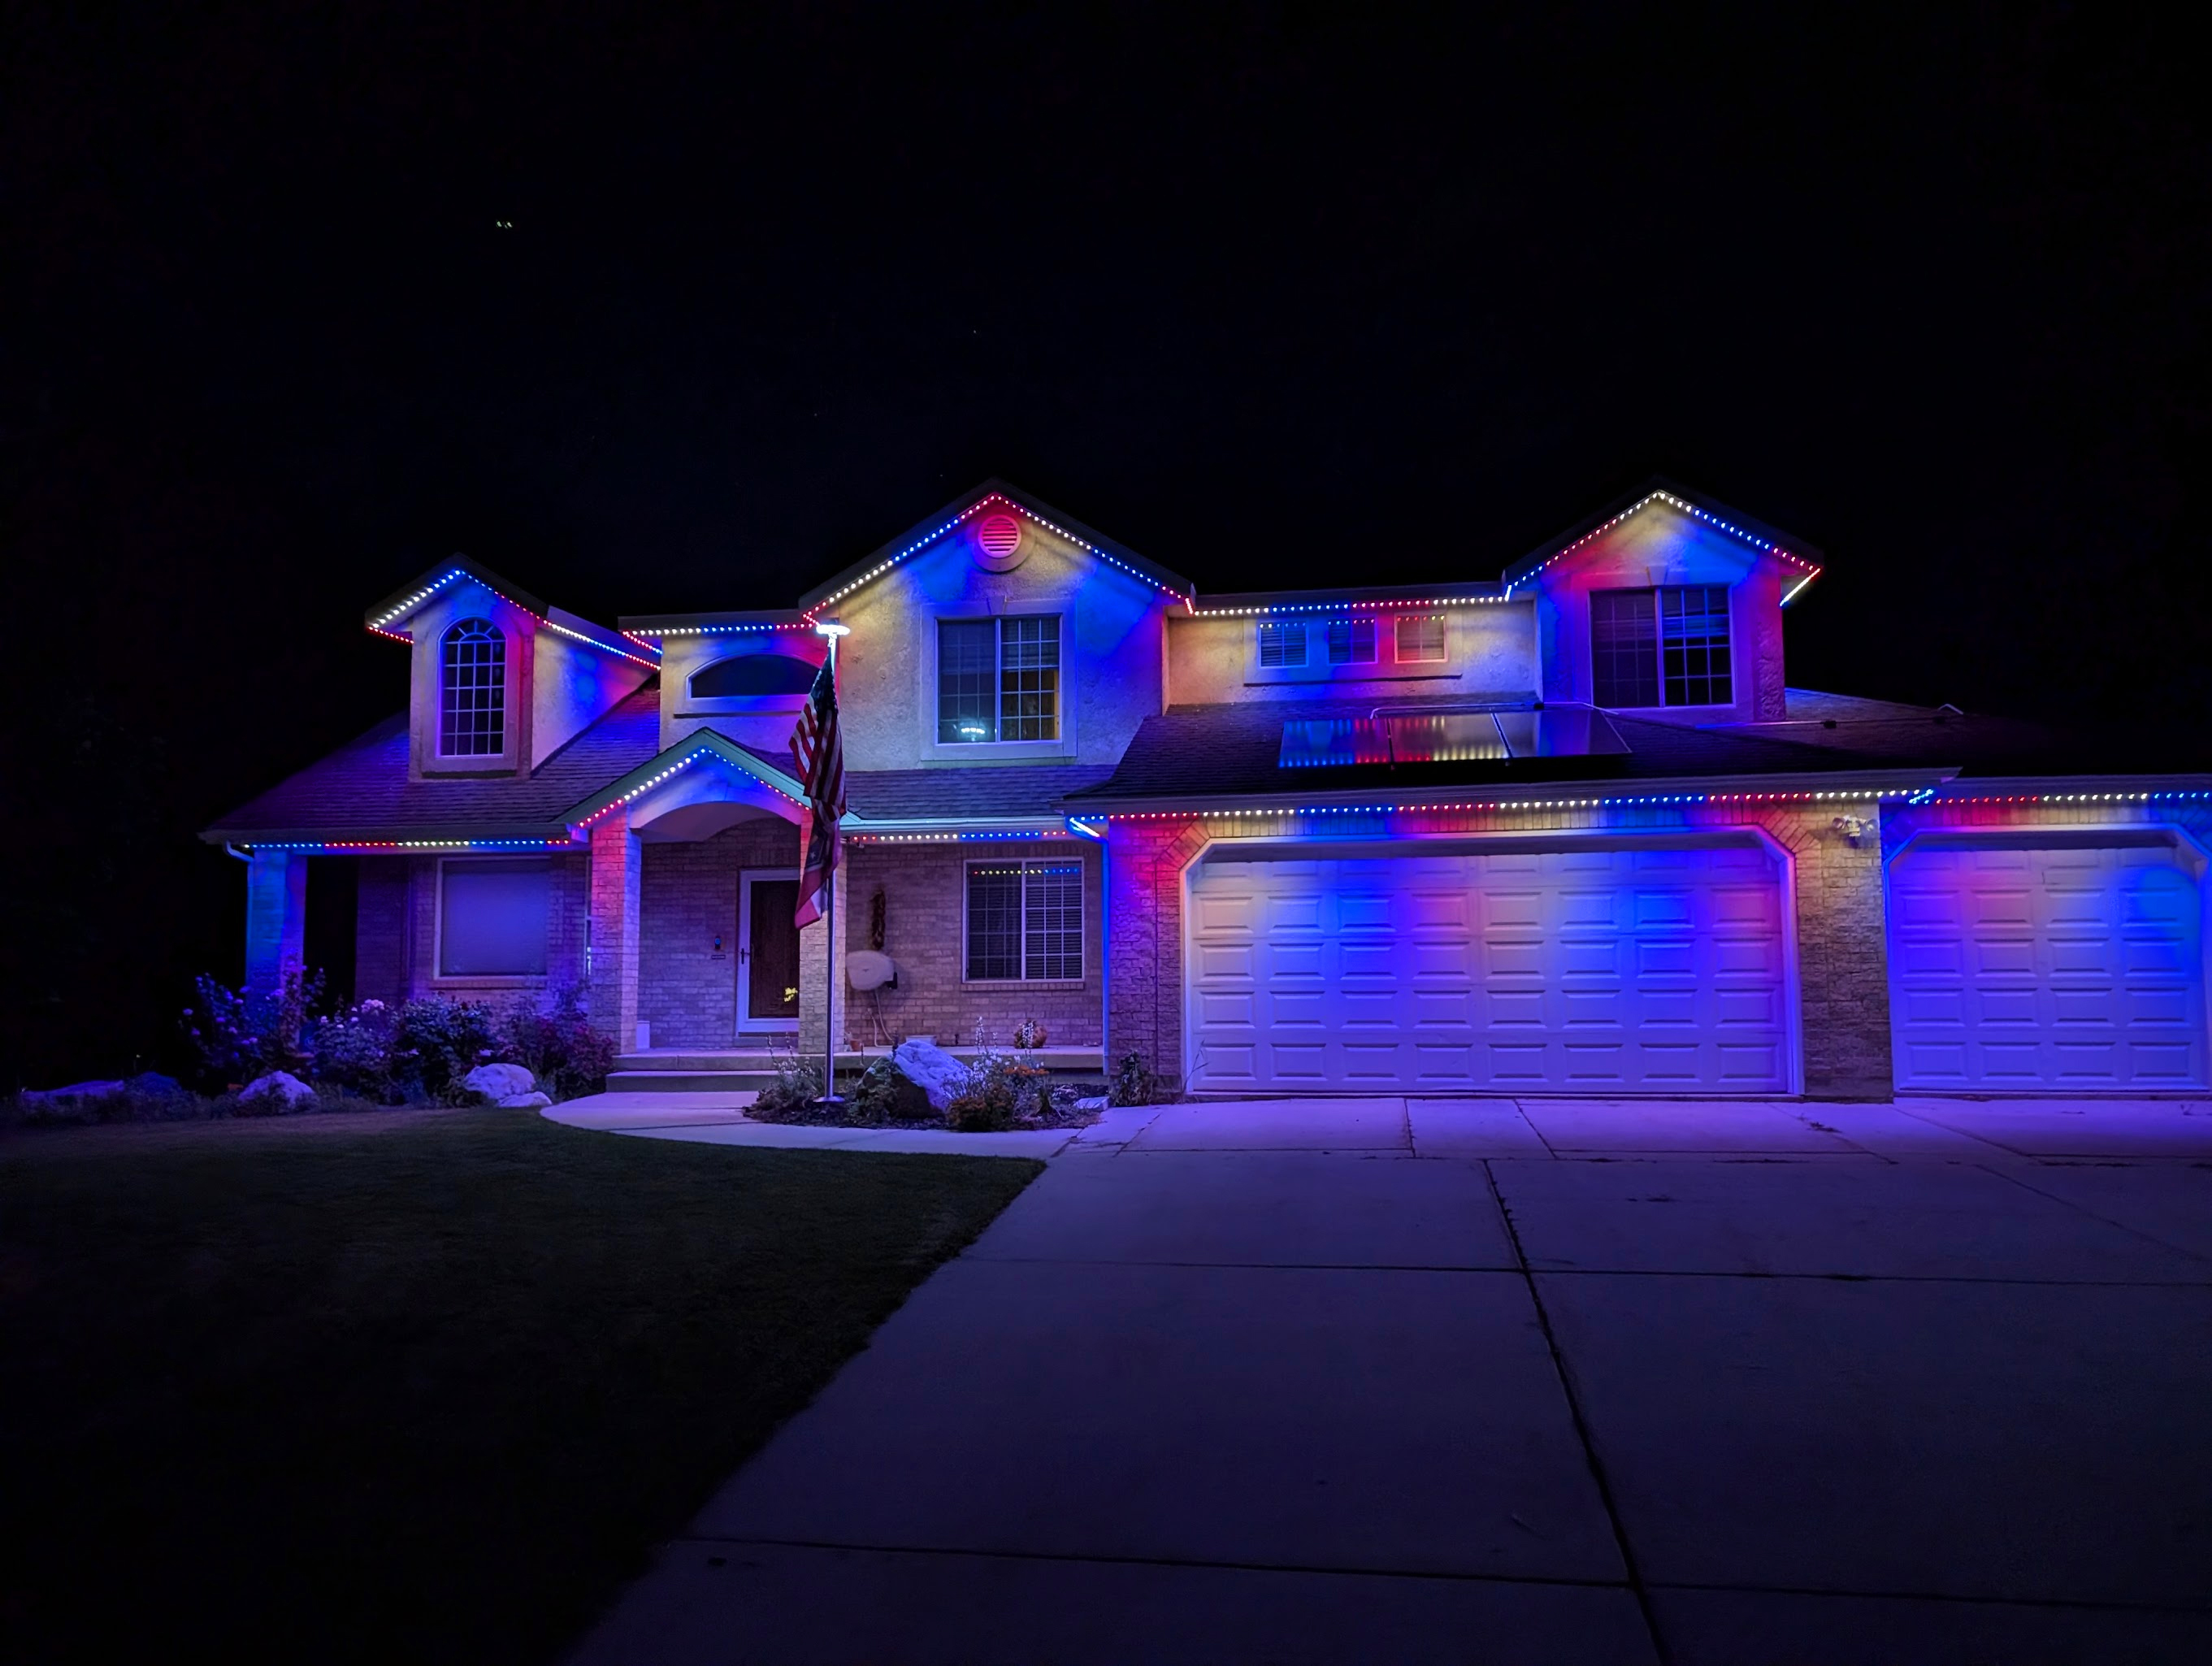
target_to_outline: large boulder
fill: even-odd
[[[287,1072],[276,1070],[255,1079],[243,1088],[239,1096],[240,1111],[251,1115],[284,1115],[312,1109],[318,1098],[314,1088]]]
[[[904,1075],[921,1089],[933,1110],[943,1114],[954,1097],[969,1087],[969,1067],[935,1043],[924,1038],[910,1038],[896,1046],[890,1057]]]
[[[550,1106],[552,1103],[549,1096],[542,1091],[534,1091],[502,1097],[498,1103],[500,1108],[513,1109],[543,1109]]]
[[[510,1063],[491,1063],[477,1066],[463,1078],[462,1085],[482,1098],[497,1104],[531,1092],[536,1085],[533,1073],[525,1067]]]

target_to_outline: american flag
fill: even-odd
[[[802,866],[795,921],[801,927],[821,917],[840,849],[839,820],[845,809],[842,744],[836,694],[833,651],[818,672],[790,742],[790,750],[807,800],[802,824]]]

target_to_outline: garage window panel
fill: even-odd
[[[964,978],[969,982],[1074,982],[1083,977],[1084,929],[1081,863],[1076,861],[989,860],[969,863],[966,872]]]

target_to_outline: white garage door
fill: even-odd
[[[1214,1089],[1616,1093],[1789,1091],[1787,969],[1779,860],[1759,846],[1517,850],[1433,855],[1350,855],[1322,860],[1208,860],[1193,876],[1188,965],[1194,1086]]]
[[[1892,861],[1888,879],[1893,1049],[1899,1088],[1946,1091],[2160,1091],[2206,1085],[2206,1018],[2199,863],[2173,843],[2163,841],[2055,848],[1915,842]]]

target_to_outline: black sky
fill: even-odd
[[[1333,7],[749,7],[732,15],[266,4],[179,9],[0,7],[0,526],[18,604],[5,779],[46,866],[8,901],[9,1058],[114,1067],[81,1037],[110,1000],[143,1033],[194,965],[234,972],[238,873],[190,842],[197,826],[399,705],[404,655],[360,631],[363,606],[455,549],[586,615],[781,604],[986,475],[1001,474],[1213,590],[1496,573],[1547,533],[1660,471],[1826,546],[1832,568],[1790,619],[1795,683],[2190,735],[2206,714],[2205,319],[2212,199],[2195,52],[2180,9],[1698,9],[1556,5],[1477,26]]]

